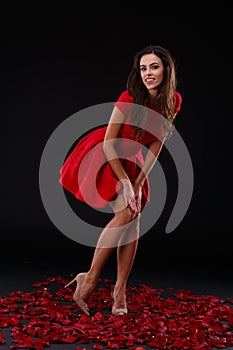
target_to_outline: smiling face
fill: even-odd
[[[150,95],[156,95],[159,87],[163,80],[164,67],[162,62],[160,58],[156,55],[152,53],[151,54],[147,54],[142,56],[140,60],[140,72],[143,84],[145,85],[148,90]]]

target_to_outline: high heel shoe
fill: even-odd
[[[85,278],[86,273],[80,273],[76,275],[76,277],[63,287],[66,288],[74,282],[76,281],[76,289],[73,295],[73,299],[81,309],[86,315],[90,316],[89,310],[87,305],[84,301],[80,296],[80,289],[83,282]]]
[[[119,303],[117,308],[115,305],[116,303],[114,297],[114,293],[112,290],[111,296],[112,294],[113,303],[112,310],[112,314],[116,316],[123,316],[123,315],[128,313],[127,305],[126,301],[126,297],[124,295],[124,301],[119,307]]]
[[[113,304],[112,310],[112,314],[116,316],[123,316],[123,315],[128,313],[127,307],[125,304],[124,307],[116,308],[115,308]]]

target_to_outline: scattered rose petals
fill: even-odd
[[[4,344],[5,342],[5,338],[4,340],[3,334],[4,333],[0,332],[0,344]]]
[[[233,345],[233,300],[228,297],[225,301],[217,296],[196,295],[190,290],[180,290],[175,292],[173,288],[157,289],[149,285],[141,284],[127,289],[127,302],[129,312],[120,318],[111,314],[112,299],[111,292],[113,285],[111,280],[98,280],[103,284],[89,296],[88,305],[91,311],[91,316],[85,315],[73,300],[74,288],[63,288],[68,281],[59,276],[51,276],[44,281],[36,282],[31,286],[35,289],[31,292],[14,291],[7,296],[0,296],[0,326],[3,330],[0,334],[0,344],[5,344],[4,328],[10,328],[12,341],[9,349],[27,349],[42,350],[54,344],[76,344],[75,350],[89,349],[92,343],[92,349],[116,349],[143,350],[148,347],[157,349],[192,350],[210,350],[214,347],[221,349],[225,349]],[[166,299],[163,295],[169,291],[169,295]],[[80,346],[87,343],[87,348]]]

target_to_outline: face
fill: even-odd
[[[149,91],[149,93],[153,94],[153,92],[156,92],[160,84],[162,83],[163,79],[163,75],[164,69],[163,64],[160,58],[156,55],[152,53],[151,54],[147,54],[142,56],[140,62],[140,72],[142,80],[144,84]]]

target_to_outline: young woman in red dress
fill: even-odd
[[[88,271],[79,273],[65,287],[76,281],[76,288],[73,298],[85,314],[89,315],[88,298],[96,286],[103,267],[115,248],[117,249],[117,277],[112,295],[113,299],[112,314],[119,316],[128,312],[126,294],[127,281],[133,265],[138,244],[140,216],[146,204],[150,199],[150,188],[148,176],[158,157],[169,132],[162,126],[159,138],[153,133],[148,132],[153,126],[151,120],[148,116],[148,110],[158,113],[167,121],[167,125],[172,126],[176,115],[180,109],[182,100],[181,96],[176,89],[177,84],[174,60],[168,50],[158,45],[148,46],[136,53],[131,71],[128,77],[126,89],[119,97],[114,106],[108,125],[94,130],[80,140],[61,168],[60,182],[62,186],[75,195],[76,198],[96,208],[105,207],[107,202],[114,212],[114,216],[103,230],[96,246],[91,265]],[[96,182],[90,181],[91,175],[95,170],[96,161],[101,159],[103,164],[96,177]],[[147,146],[148,152],[143,159],[142,146]],[[145,115],[141,112],[144,105]],[[76,178],[79,172],[79,179]]]

